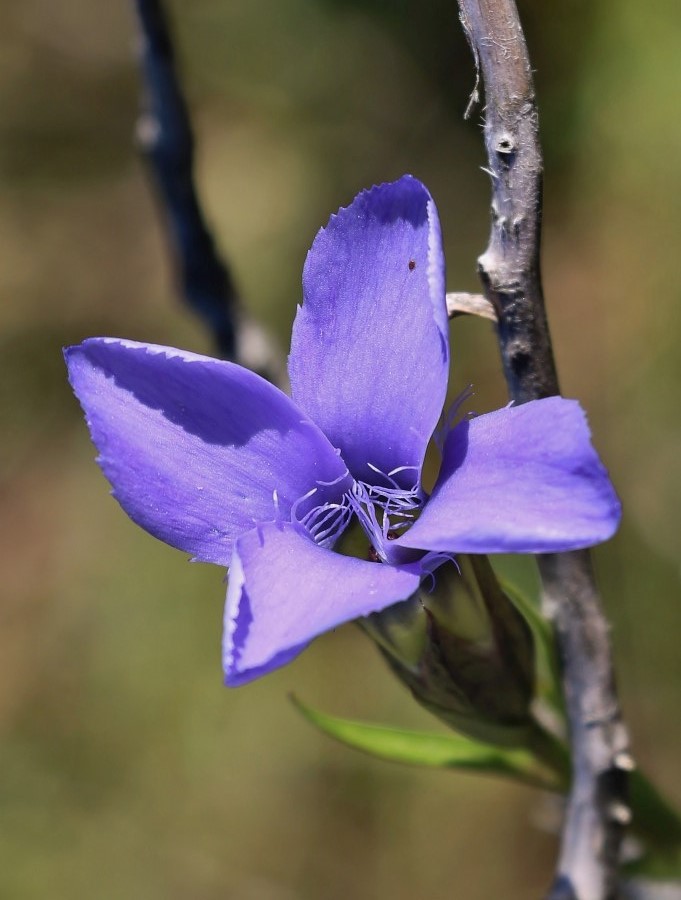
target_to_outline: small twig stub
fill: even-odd
[[[473,315],[486,319],[490,321],[497,322],[498,318],[493,306],[484,295],[461,292],[447,293],[446,298],[448,317],[453,318],[463,315]]]

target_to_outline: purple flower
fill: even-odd
[[[236,686],[292,660],[317,634],[408,598],[441,560],[457,553],[542,553],[580,548],[608,539],[617,527],[621,508],[591,442],[585,417],[577,402],[554,397],[460,421],[444,438],[442,469],[430,498],[420,485],[424,456],[445,401],[449,356],[443,253],[437,209],[423,184],[406,176],[362,193],[319,232],[308,255],[303,274],[304,301],[294,322],[289,366],[293,399],[241,366],[170,348],[108,338],[92,338],[66,352],[71,383],[83,406],[102,469],[113,486],[113,494],[132,519],[155,536],[203,561],[230,567],[225,617],[223,658],[227,684]],[[366,538],[364,559],[333,551],[351,522],[359,522]]]

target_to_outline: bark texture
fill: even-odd
[[[543,297],[540,264],[543,171],[533,79],[527,49],[514,0],[459,0],[460,17],[475,58],[477,80],[470,105],[478,100],[479,79],[484,84],[485,141],[492,184],[491,231],[488,247],[477,262],[485,294],[496,312],[501,357],[511,399],[519,403],[560,393]],[[608,625],[602,611],[587,551],[538,556],[545,611],[554,625],[562,667],[563,686],[567,703],[573,764],[572,783],[565,817],[557,875],[549,894],[550,900],[611,900],[617,896],[617,867],[622,833],[631,816],[626,800],[627,773],[632,766],[626,729],[622,721],[615,687]]]

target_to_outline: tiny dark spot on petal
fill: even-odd
[[[408,262],[408,267],[410,271],[414,270],[416,266],[416,261],[412,259]]]
[[[380,558],[378,552],[374,546],[370,546],[368,553],[368,560],[372,562],[380,562]]]

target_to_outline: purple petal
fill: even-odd
[[[344,556],[319,547],[295,526],[271,522],[237,538],[230,568],[223,643],[223,662],[227,685],[235,686],[245,683],[288,662],[301,652],[314,637],[345,622],[370,614],[409,597],[419,586],[418,567],[395,567]]]
[[[435,489],[423,512],[413,527],[394,543],[414,548],[469,553],[541,553],[583,548],[608,539],[616,530],[620,517],[620,505],[606,471],[593,448],[584,412],[576,401],[553,397],[503,409],[461,423],[450,434],[445,445],[443,465]]]
[[[316,426],[283,393],[252,372],[229,363],[165,347],[101,338],[67,349],[66,356],[71,384],[85,411],[92,438],[100,452],[99,463],[114,489],[113,493],[130,517],[154,536],[203,560],[228,566],[234,538],[258,523],[276,518],[276,506],[282,518],[290,516],[292,505],[319,482],[341,481],[333,488],[318,487],[314,503],[339,494],[349,482],[344,463]]]
[[[448,370],[448,324],[446,315],[442,242],[436,208],[424,185],[409,175],[393,183],[380,185],[358,195],[348,208],[342,208],[318,234],[308,255],[303,276],[304,302],[297,314],[293,330],[289,368],[293,397],[339,449],[355,478],[371,482],[375,477],[368,463],[385,473],[405,465],[415,469],[397,476],[406,488],[417,482],[427,443],[440,415],[445,395]]]

